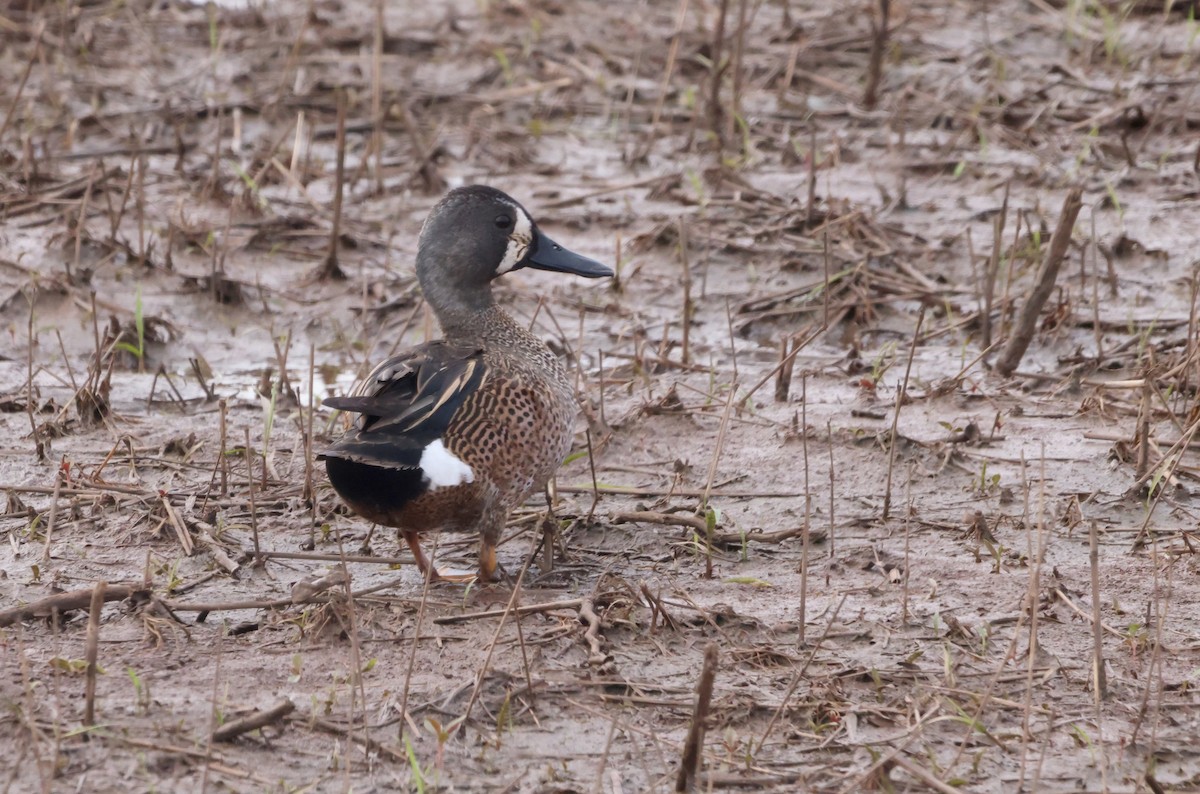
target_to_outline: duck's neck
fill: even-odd
[[[438,313],[439,321],[444,335],[448,340],[470,343],[486,342],[497,343],[509,342],[517,338],[532,337],[526,329],[521,326],[506,312],[493,302],[487,307],[469,312]]]

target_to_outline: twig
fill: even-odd
[[[338,249],[343,200],[346,140],[346,99],[344,91],[339,91],[337,97],[336,163],[333,208],[333,214],[328,251],[323,264],[316,275],[320,279],[346,280],[346,276],[338,262]]]
[[[471,695],[459,721],[465,722],[478,699],[484,681],[490,667],[497,641],[509,615],[513,614],[516,620],[520,619],[517,603],[525,576],[533,559],[533,549],[524,563],[513,585],[513,590],[489,643],[484,661],[474,682]]]
[[[280,721],[295,709],[295,705],[289,698],[283,698],[270,708],[226,723],[214,731],[211,739],[215,742],[228,742],[244,734]]]
[[[621,486],[599,485],[597,486],[558,486],[558,493],[590,493],[594,492],[621,494],[627,497],[703,497],[706,493],[703,488],[638,488],[634,486]],[[719,497],[723,499],[795,499],[804,495],[793,491],[721,491],[714,487],[713,491],[708,493],[709,497]]]
[[[870,110],[874,109],[877,103],[878,88],[881,81],[882,66],[885,52],[888,44],[888,31],[890,11],[890,0],[878,0],[879,12],[878,22],[872,17],[871,23],[872,31],[872,43],[868,65],[867,84],[864,92],[863,103],[864,107]]]
[[[254,478],[252,468],[253,453],[250,443],[250,435],[249,430],[247,426],[244,430],[244,451],[246,463],[251,527],[255,558],[254,565],[259,566],[263,561],[260,555],[260,547],[258,531]],[[265,476],[266,468],[266,461],[264,456],[263,466]]]
[[[712,133],[717,137],[723,148],[724,144],[721,120],[723,110],[720,100],[720,92],[725,65],[723,63],[723,49],[729,0],[721,0],[718,13],[711,46],[712,50],[711,66],[709,70],[710,94],[708,105],[709,126]]]
[[[27,81],[34,65],[38,60],[41,51],[42,39],[46,25],[46,20],[42,19],[33,35],[34,45],[25,69],[20,79],[16,90],[5,116],[4,122],[0,126],[0,140],[1,142],[12,120],[15,109],[20,100]]]
[[[614,523],[647,523],[671,526],[685,526],[702,533],[707,531],[707,522],[705,518],[687,513],[666,513],[654,511],[633,511],[615,514],[609,519]],[[753,531],[717,532],[712,533],[712,542],[717,545],[739,544],[750,541],[762,543],[777,543],[796,537],[802,537],[804,530],[802,526],[788,529],[764,532]],[[826,540],[827,536],[822,530],[810,530],[810,541],[818,543]]]
[[[56,470],[54,490],[47,522],[46,535],[42,558],[43,565],[48,564],[51,559],[51,544],[59,507],[59,501],[64,477],[63,469],[67,462],[65,455]]]
[[[0,611],[0,629],[26,619],[51,617],[56,613],[85,608],[92,604],[95,588],[86,588],[53,595],[25,605]],[[149,588],[140,585],[107,585],[103,593],[104,602],[118,601],[133,597],[146,598],[150,594]]]
[[[96,583],[92,591],[85,649],[86,672],[85,693],[85,705],[83,721],[84,726],[90,727],[95,724],[95,702],[98,648],[100,629],[100,619],[105,599],[106,582],[102,580]]]
[[[1094,615],[1090,614],[1074,602],[1065,591],[1060,588],[1056,588],[1053,592],[1063,603],[1081,618],[1090,622],[1094,622]],[[1106,623],[1101,621],[1098,626],[1102,631],[1120,639],[1127,639],[1127,633],[1119,630]]]
[[[352,732],[348,732],[344,726],[310,715],[306,715],[301,718],[305,727],[314,727],[322,731],[341,738],[346,737],[351,740],[361,742],[367,751],[385,756],[392,762],[406,765],[410,762],[404,752],[396,750],[369,737],[362,737]]]
[[[313,437],[316,408],[314,401],[315,360],[315,345],[310,345],[309,358],[309,365],[307,419],[305,433],[305,482],[304,499],[309,505],[311,512],[311,519],[309,523],[309,535],[306,548],[310,550],[315,548],[315,534],[319,513],[319,498],[313,483]]]
[[[781,716],[801,679],[828,635],[848,595],[843,593],[838,603],[830,617],[821,636],[813,646],[808,657],[800,668],[796,670],[783,698],[757,743],[755,750],[756,754],[761,752],[775,725]]]
[[[702,533],[706,531],[707,521],[702,517],[687,513],[672,514],[653,511],[633,511],[615,514],[610,519],[614,524],[629,523],[648,523],[672,526],[686,526]]]
[[[1021,311],[1016,328],[996,366],[996,372],[1005,377],[1012,376],[1034,336],[1039,315],[1054,288],[1058,272],[1069,247],[1074,226],[1082,205],[1082,188],[1076,186],[1066,195],[1055,232],[1051,239],[1049,247],[1033,288]]]
[[[35,401],[34,392],[34,352],[36,348],[35,324],[35,295],[28,290],[25,295],[29,303],[29,310],[27,328],[27,356],[26,410],[31,429],[31,437],[34,441],[37,460],[39,463],[46,460],[48,444],[43,443],[34,413],[34,405]],[[60,484],[56,480],[56,488]]]
[[[1103,652],[1102,636],[1101,605],[1099,587],[1098,560],[1098,536],[1097,521],[1091,520],[1089,531],[1089,561],[1091,576],[1091,589],[1093,636],[1093,670],[1096,705],[1099,715],[1100,703],[1107,697],[1107,683]]]
[[[552,611],[560,609],[568,609],[577,610],[583,604],[583,599],[569,599],[517,607],[512,612],[519,615]],[[498,609],[480,612],[438,617],[433,622],[441,625],[458,623],[503,616],[510,611],[506,609]]]
[[[687,792],[693,789],[699,769],[718,660],[718,650],[715,643],[710,643],[705,649],[703,665],[696,690],[696,697],[692,720],[685,743],[681,763],[676,780],[675,792]]]
[[[185,556],[192,556],[194,549],[194,544],[190,534],[177,512],[171,504],[169,499],[165,494],[161,494],[160,499],[168,520],[174,530]]]
[[[907,399],[907,392],[913,359],[925,313],[925,306],[922,305],[918,315],[901,388],[897,395],[890,433],[889,456],[886,478],[885,494],[882,515],[884,521],[888,520],[890,509],[893,477],[897,440],[898,421],[901,410]]]
[[[601,648],[599,636],[600,622],[599,618],[595,612],[592,595],[580,600],[579,615],[581,619],[588,627],[584,636],[588,643],[591,653],[588,659],[588,665],[601,665],[608,659]]]
[[[804,498],[804,515],[802,527],[802,550],[800,567],[801,579],[799,605],[798,643],[805,642],[807,610],[807,596],[809,565],[810,560],[812,501],[810,487],[810,468],[808,447],[807,416],[807,371],[802,376],[801,411],[801,434],[802,446]]]
[[[651,121],[650,128],[651,135],[656,135],[659,122],[669,90],[671,78],[680,47],[680,42],[683,37],[684,27],[689,4],[689,0],[680,0],[676,16],[661,83]]]
[[[587,447],[589,467],[592,483],[592,501],[590,505],[585,523],[590,526],[592,523],[596,508],[600,501],[600,494],[597,481],[595,463],[593,443],[591,434],[590,423],[585,428],[585,435]],[[601,396],[603,393],[603,381],[601,377]],[[547,559],[552,560],[552,552],[549,552]]]
[[[999,269],[1003,234],[1007,219],[1011,179],[1005,183],[1005,190],[1001,208],[993,224],[993,242],[983,281],[983,310],[980,315],[981,333],[980,347],[986,349],[992,346],[992,313],[994,300],[995,282]]]
[[[381,557],[369,555],[344,555],[329,553],[303,552],[262,551],[256,553],[256,556],[265,559],[282,559],[320,561],[344,561],[350,563],[358,563],[396,565],[416,565],[416,560],[410,556],[406,557]]]
[[[173,611],[202,613],[288,607],[298,604],[317,603],[327,603],[332,599],[318,596],[295,601],[290,597],[277,599],[225,602],[181,602],[168,599],[162,599],[163,605]],[[351,596],[355,598],[395,587],[402,582],[402,578],[398,577],[389,581],[353,592]],[[0,621],[0,626],[5,625]]]
[[[902,754],[898,754],[891,760],[894,764],[902,768],[911,775],[935,791],[945,794],[961,794],[961,790],[943,782],[926,769],[917,765]]]
[[[1150,442],[1150,425],[1152,409],[1151,402],[1151,378],[1142,379],[1141,399],[1136,434],[1137,455],[1135,472],[1136,478],[1139,482],[1143,480],[1149,470]]]

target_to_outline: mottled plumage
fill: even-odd
[[[504,193],[481,185],[453,190],[432,211],[423,228],[418,248],[417,274],[426,298],[441,323],[445,338],[404,352],[381,363],[347,396],[327,399],[326,406],[360,414],[352,428],[322,455],[332,484],[352,510],[370,520],[399,529],[424,573],[430,566],[418,544],[419,533],[435,530],[481,533],[480,576],[490,581],[496,573],[495,546],[510,511],[546,483],[569,452],[577,403],[559,358],[493,302],[491,280],[511,270],[530,267],[596,277],[613,274],[607,267],[566,250],[541,233],[523,208]]]

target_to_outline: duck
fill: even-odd
[[[323,399],[324,406],[357,415],[347,431],[321,454],[332,487],[352,512],[377,524],[395,528],[408,546],[422,575],[433,581],[499,581],[496,547],[511,510],[545,487],[571,450],[578,402],[562,361],[544,342],[511,317],[495,300],[492,283],[501,276],[526,268],[596,278],[613,276],[611,267],[568,250],[545,234],[522,205],[501,190],[483,184],[452,189],[432,208],[419,234],[415,271],[423,296],[441,326],[442,338],[408,349],[377,364],[347,395]],[[440,574],[420,546],[421,535],[437,531],[480,534],[478,575]]]

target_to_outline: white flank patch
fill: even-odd
[[[438,439],[429,444],[423,451],[419,463],[424,477],[431,485],[432,489],[443,487],[451,487],[473,482],[473,471],[467,464],[455,456],[446,448],[442,441]]]
[[[508,272],[524,258],[532,241],[532,222],[528,215],[521,209],[513,206],[515,217],[515,227],[513,232],[510,236],[504,257],[496,271],[500,275]]]

